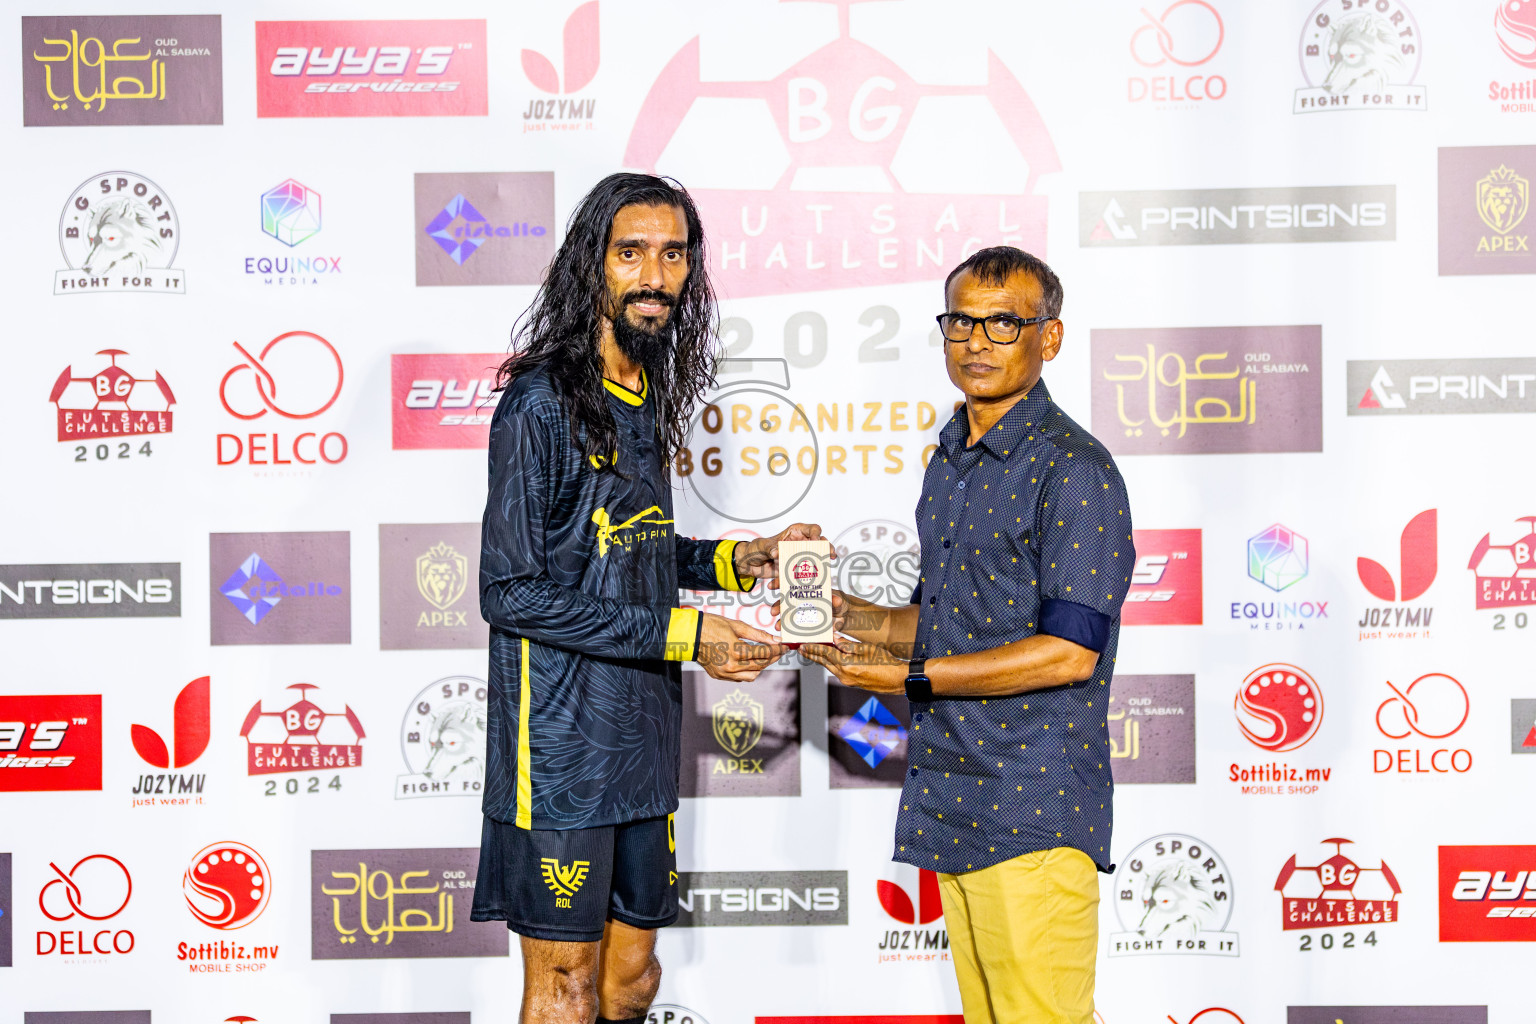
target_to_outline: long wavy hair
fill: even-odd
[[[633,173],[615,173],[601,180],[576,207],[567,225],[566,236],[553,259],[532,305],[519,319],[512,332],[512,353],[498,370],[498,391],[522,375],[547,366],[577,436],[583,437],[583,453],[606,465],[617,446],[617,430],[603,387],[604,367],[599,347],[601,319],[610,301],[604,262],[613,221],[619,210],[630,205],[679,207],[686,217],[688,274],[667,319],[673,343],[669,355],[649,372],[647,399],[656,402],[658,439],[668,464],[686,443],[693,411],[715,382],[714,371],[719,354],[717,301],[709,278],[706,245],[698,210],[686,190],[673,179]]]

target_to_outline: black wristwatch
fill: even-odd
[[[925,671],[926,658],[914,658],[909,663],[909,672],[905,680],[905,693],[910,702],[930,703],[935,699],[931,686],[931,682]]]

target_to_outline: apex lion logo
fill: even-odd
[[[440,542],[416,559],[416,572],[418,589],[424,599],[441,611],[445,611],[461,599],[466,590],[469,576],[467,558],[446,543]]]
[[[761,739],[764,725],[764,706],[739,688],[712,706],[712,730],[717,743],[734,757],[740,758],[754,748]]]
[[[100,203],[92,212],[86,230],[87,254],[80,269],[93,274],[105,274],[117,270],[140,274],[153,267],[164,265],[167,260],[154,221],[154,215],[145,204],[130,197],[116,197]]]
[[[587,877],[591,865],[589,861],[574,861],[568,867],[562,866],[557,858],[542,858],[540,862],[542,876],[547,886],[558,895],[566,897],[573,897],[579,892]]]
[[[1528,211],[1529,199],[1529,180],[1502,164],[1476,183],[1477,209],[1480,217],[1489,228],[1500,234],[1507,234],[1522,223]]]
[[[1409,70],[1398,44],[1397,31],[1387,18],[1371,13],[1363,13],[1338,21],[1331,29],[1327,50],[1330,67],[1322,87],[1332,94],[1358,91],[1382,90]]]

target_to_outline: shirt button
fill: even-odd
[[[947,549],[950,547],[950,541],[946,539],[943,542],[943,547]]]
[[[916,777],[918,774],[918,769],[914,767],[909,770],[909,776]]]
[[[934,605],[936,602],[936,598],[934,597],[930,597],[930,606]]]
[[[922,719],[922,713],[918,712],[913,715],[913,720],[916,722],[920,722]]]
[[[957,482],[956,487],[959,490],[964,490],[966,485],[965,481],[962,480]]]

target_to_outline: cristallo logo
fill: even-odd
[[[591,865],[589,861],[574,861],[568,866],[562,866],[557,858],[542,858],[540,862],[541,873],[546,885],[558,895],[557,906],[570,906],[568,898],[576,895],[583,885],[588,875]]]
[[[591,518],[598,526],[596,538],[600,557],[605,557],[611,547],[616,546],[627,548],[636,541],[654,539],[666,536],[666,531],[660,528],[673,523],[672,519],[660,518],[663,509],[654,505],[615,525],[605,507],[594,512]]]

